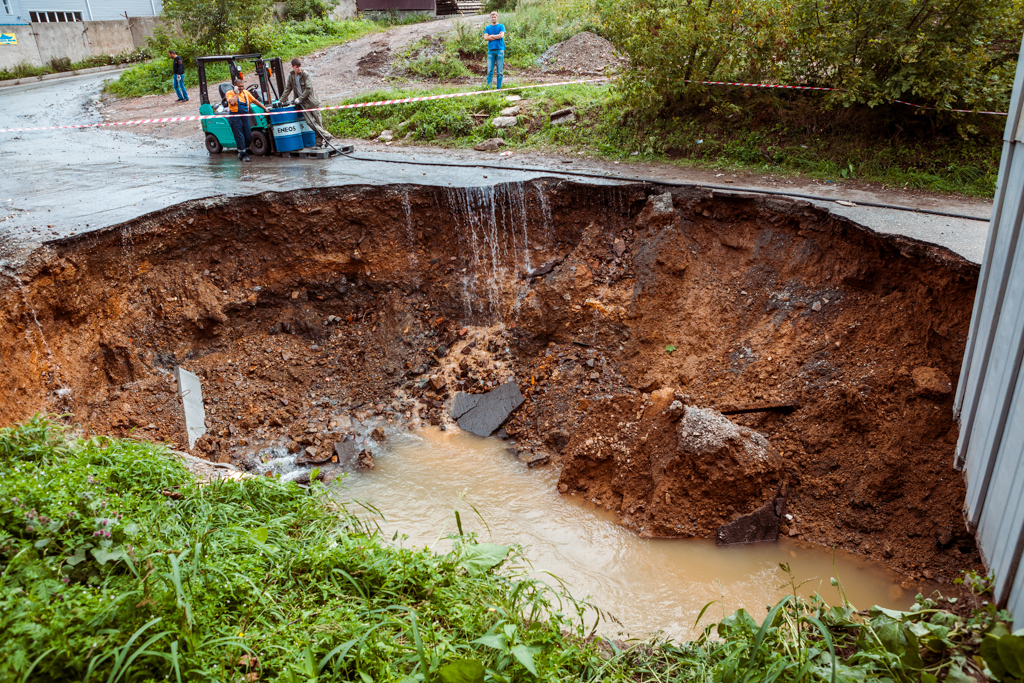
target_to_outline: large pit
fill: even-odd
[[[598,186],[542,180],[484,188],[346,187],[195,201],[103,230],[46,244],[17,274],[0,281],[0,425],[43,411],[66,414],[84,430],[188,444],[172,373],[179,364],[203,378],[209,430],[193,453],[246,465],[269,448],[328,447],[348,426],[338,415],[399,428],[448,423],[447,408],[455,391],[483,391],[512,378],[527,400],[504,426],[521,458],[549,469],[536,483],[607,509],[641,536],[714,538],[716,528],[784,494],[789,515],[781,533],[796,540],[839,548],[883,562],[909,578],[949,582],[981,561],[961,518],[964,483],[952,466],[956,431],[949,378],[956,378],[968,330],[978,268],[943,248],[875,233],[802,202],[640,186]],[[784,406],[795,408],[730,415],[731,422],[767,437],[766,460],[702,462],[681,456],[686,423],[678,405],[723,410]]]

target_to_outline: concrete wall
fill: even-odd
[[[356,18],[357,14],[357,4],[356,0],[340,0],[333,10],[329,13],[329,17],[334,20],[351,19]]]
[[[0,45],[0,69],[9,69],[23,62],[36,66],[43,66],[54,58],[66,57],[75,62],[94,56],[117,54],[143,47],[159,21],[157,17],[134,17],[129,20],[96,21],[57,23],[40,23],[2,28],[5,33],[16,33],[18,45]]]

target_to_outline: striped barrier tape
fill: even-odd
[[[251,114],[213,114],[175,117],[168,117],[112,122],[39,127],[9,128],[0,129],[0,133],[93,128],[136,125],[171,123],[209,119],[251,116]],[[446,99],[479,95],[496,94],[498,90],[484,90],[369,102],[338,105],[300,110],[296,113],[361,108]],[[704,85],[796,90],[850,92],[845,89],[825,87],[714,81],[699,81],[687,80],[688,83]],[[580,80],[538,84],[505,88],[501,92],[607,81],[607,77]],[[942,109],[949,112],[1007,116],[1008,112],[1002,112],[956,109]],[[900,100],[892,100],[893,102],[921,109],[939,110],[938,108],[921,105]]]
[[[473,91],[369,102],[355,103],[299,110],[295,110],[296,113],[361,108],[437,100],[486,94],[503,93],[520,90],[605,81],[606,77],[581,80],[538,84],[505,88],[500,91],[496,90]],[[56,126],[16,128],[0,129],[0,133],[93,128],[135,125],[168,123],[249,116],[253,114],[213,114],[155,118],[113,122]]]
[[[719,86],[729,86],[772,89],[823,91],[850,92],[849,90],[840,88],[804,86],[752,83],[730,82],[701,81],[686,80],[686,83]],[[1007,116],[1008,112],[1001,112],[977,110],[953,109],[942,109],[941,111],[976,114]],[[917,108],[939,111],[938,107],[932,107],[894,99],[893,102]]]

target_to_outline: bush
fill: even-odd
[[[320,19],[324,18],[333,6],[322,0],[288,0],[285,5],[284,14],[286,18],[295,21],[304,21],[310,19]]]
[[[899,98],[938,108],[1004,108],[1008,102],[1020,36],[1024,26],[1024,5],[1014,0],[938,0],[926,4],[907,0],[867,0],[855,3],[823,3],[816,0],[721,0],[704,4],[670,0],[596,0],[606,35],[631,59],[621,86],[629,104],[652,117],[673,111],[678,105],[719,97],[706,88],[686,81],[740,81],[829,87],[845,90],[823,96],[831,103],[847,105],[856,102],[872,106]]]

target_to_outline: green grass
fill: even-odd
[[[424,20],[420,15],[414,15],[400,19],[374,20],[310,20],[302,22],[292,21],[260,27],[249,36],[250,48],[268,57],[279,56],[286,61],[294,57],[304,55],[326,47],[344,43],[374,32],[384,30],[399,23],[413,23]],[[106,84],[105,90],[122,97],[138,97],[150,94],[170,93],[172,89],[170,57],[163,55],[145,64],[126,70],[118,80]],[[186,60],[185,84],[188,88],[199,84],[193,61]],[[208,82],[228,79],[227,67],[222,65],[208,70]],[[240,44],[231,46],[229,52],[234,52],[244,47]]]
[[[74,63],[68,58],[56,58],[42,66],[34,66],[24,62],[9,69],[0,69],[0,80],[36,77],[51,73],[65,72],[102,66],[115,65],[138,62],[149,58],[149,54],[145,49],[128,51],[113,55],[98,55]]]
[[[331,113],[325,117],[332,132],[343,137],[370,138],[410,120],[415,131],[410,140],[450,147],[468,147],[490,137],[503,137],[512,149],[534,149],[635,162],[669,162],[681,165],[786,176],[800,176],[838,182],[852,180],[889,186],[979,197],[993,196],[1000,155],[1000,121],[983,121],[980,133],[965,139],[952,130],[933,129],[927,119],[892,106],[889,110],[860,108],[827,110],[807,94],[784,98],[760,93],[756,102],[736,93],[743,106],[729,106],[729,102],[689,110],[673,118],[650,121],[624,107],[613,86],[578,85],[529,90],[517,93],[532,100],[517,127],[497,131],[486,122],[509,103],[495,95]],[[455,92],[466,87],[379,91],[349,100],[353,102]],[[544,123],[549,112],[568,106],[576,107],[577,124],[559,128]],[[470,113],[487,113],[484,125],[473,125]],[[506,88],[519,84],[514,76],[506,77]]]
[[[742,610],[707,628],[695,642],[673,644],[654,640],[624,645],[593,636],[581,620],[583,605],[526,576],[515,549],[456,535],[451,553],[395,547],[373,527],[339,508],[324,487],[307,489],[265,477],[200,485],[162,446],[128,439],[79,438],[40,417],[0,431],[0,633],[0,681],[48,681],[396,681],[424,683],[542,681],[890,681],[959,682],[1024,646],[1024,638],[1008,633],[1007,614],[989,606],[965,619],[924,598],[909,612],[876,609],[858,613],[849,603],[830,608],[819,599],[785,598],[759,619]]]

